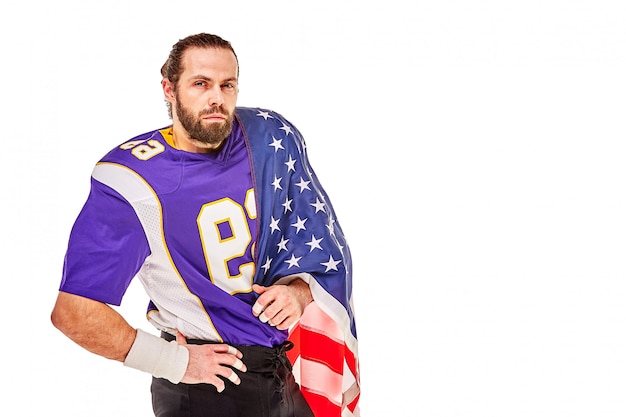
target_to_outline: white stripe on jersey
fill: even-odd
[[[110,163],[99,163],[93,170],[92,177],[116,191],[132,205],[145,231],[152,254],[146,260],[137,275],[153,303],[157,306],[158,310],[150,313],[149,319],[157,329],[174,334],[177,329],[187,337],[223,342],[199,298],[190,292],[172,261],[164,239],[163,222],[161,204],[155,192],[144,179],[131,169],[122,165]],[[171,314],[172,309],[176,311],[177,315]]]

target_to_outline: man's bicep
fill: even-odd
[[[93,180],[91,192],[72,229],[64,262],[63,275],[60,290],[79,295],[109,304],[119,305],[128,286],[150,252],[146,236],[141,224],[132,206],[122,197],[113,190]]]

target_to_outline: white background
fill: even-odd
[[[626,264],[626,151],[626,3],[620,0],[332,1],[72,1],[24,1],[1,6],[2,148],[0,152],[2,260],[2,407],[22,416],[150,416],[149,376],[86,352],[60,334],[49,322],[70,228],[87,195],[92,166],[107,151],[129,137],[169,124],[161,93],[159,70],[174,42],[190,34],[204,31],[219,34],[233,43],[241,64],[240,104],[278,110],[304,133],[313,165],[332,200],[351,245],[355,266],[355,292],[362,372],[362,415],[435,417],[626,416]],[[121,309],[131,324],[150,330],[143,316],[146,300],[139,285],[132,285]]]

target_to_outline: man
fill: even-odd
[[[153,408],[156,416],[323,416],[358,415],[359,377],[355,323],[352,311],[351,256],[332,207],[307,161],[303,139],[297,129],[279,114],[266,110],[235,107],[238,93],[238,60],[230,43],[212,34],[197,34],[176,42],[162,70],[162,87],[173,125],[140,135],[111,151],[94,167],[91,192],[71,232],[60,290],[52,315],[53,324],[76,343],[94,353],[152,374]],[[161,333],[161,338],[131,326],[110,305],[119,305],[133,276],[139,277],[150,299],[147,318]]]

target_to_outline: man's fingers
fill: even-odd
[[[236,359],[235,363],[231,366],[234,368],[239,370],[240,371],[245,372],[247,371],[247,367],[245,365],[240,359]]]
[[[228,377],[229,380],[233,383],[237,385],[239,385],[241,382],[240,378],[238,376],[235,372],[232,372]]]
[[[253,284],[252,287],[253,291],[254,291],[259,294],[263,293],[269,287],[265,287],[258,284]]]
[[[223,381],[218,378],[219,382],[214,384],[213,384],[216,388],[218,392],[219,393],[223,392],[225,388],[225,385]]]
[[[280,310],[277,312],[273,312],[271,308],[263,311],[258,317],[261,322],[266,323],[274,327],[278,326],[282,323],[290,318],[289,312],[285,310]]]
[[[254,315],[257,316],[262,313],[265,308],[265,306],[259,303],[258,299],[253,306],[252,310]]]
[[[177,330],[176,333],[176,341],[178,345],[187,345],[187,341],[185,336]]]
[[[240,371],[245,372],[247,371],[247,368],[240,358],[244,357],[243,356],[241,352],[234,347],[229,345],[225,345],[227,348],[226,354],[234,356],[234,360],[235,359],[233,363],[225,362],[224,364],[232,367]]]
[[[260,322],[267,323],[269,321],[269,317],[266,316],[265,312],[264,312],[259,315]]]

